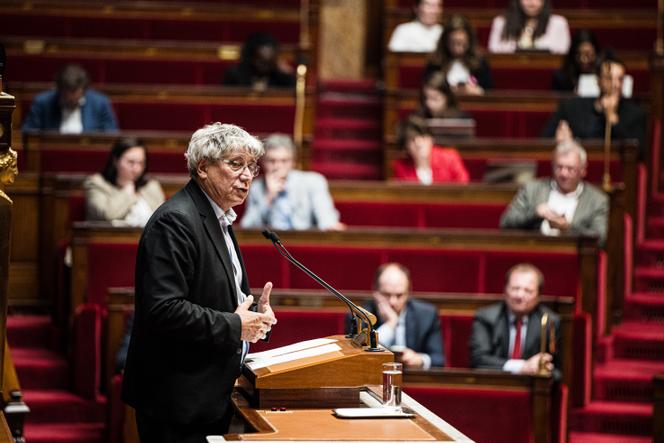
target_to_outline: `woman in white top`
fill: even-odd
[[[544,50],[558,54],[564,54],[568,52],[570,44],[570,36],[569,27],[566,19],[559,15],[551,14],[550,0],[511,0],[507,10],[505,14],[494,18],[489,38],[488,50],[492,53],[512,53],[518,50]]]
[[[114,144],[102,173],[95,174],[87,178],[84,183],[86,199],[86,220],[108,221],[133,226],[144,226],[154,211],[165,199],[163,190],[157,181],[147,179],[147,153],[144,144],[138,139],[129,137],[118,139]]]
[[[417,0],[414,9],[416,18],[412,21],[398,25],[393,32],[388,45],[389,50],[395,52],[432,52],[435,48],[443,29],[440,23],[442,12],[442,0]]]

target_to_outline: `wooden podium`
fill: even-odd
[[[326,337],[321,344],[307,349],[322,349],[322,346],[328,346],[329,352],[268,365],[253,369],[250,362],[244,366],[243,375],[239,382],[239,388],[246,394],[252,406],[260,408],[283,407],[309,407],[325,405],[331,402],[337,407],[357,404],[361,388],[368,385],[378,385],[382,383],[382,363],[395,360],[393,354],[384,348],[382,352],[369,352],[355,346],[349,339],[342,335]]]
[[[207,436],[208,443],[238,440],[259,441],[436,441],[471,443],[470,439],[404,393],[402,399],[403,410],[413,415],[403,418],[340,418],[334,414],[334,408],[382,408],[381,394],[382,362],[393,361],[393,354],[386,350],[379,352],[368,352],[355,346],[345,336],[332,336],[324,339],[320,345],[328,348],[298,358],[297,351],[283,357],[261,363],[257,360],[248,363],[233,393],[233,402],[240,422],[231,428],[231,433],[223,436]]]

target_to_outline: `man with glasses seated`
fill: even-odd
[[[544,178],[528,183],[522,187],[501,216],[500,228],[539,230],[543,235],[558,235],[563,232],[579,235],[598,236],[601,246],[605,243],[607,232],[607,224],[609,208],[608,197],[604,192],[583,180],[586,174],[587,155],[583,147],[573,140],[564,140],[557,145],[554,151],[552,164],[553,170],[553,178]]]
[[[339,214],[335,207],[325,178],[320,173],[294,170],[295,147],[291,137],[281,134],[273,134],[265,140],[265,154],[262,159],[263,177],[257,179],[252,186],[248,198],[246,211],[240,223],[243,228],[255,228],[268,227],[279,230],[302,230],[309,229],[332,230],[343,230],[346,226],[339,221]]]

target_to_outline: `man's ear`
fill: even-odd
[[[200,160],[197,165],[196,171],[199,178],[203,180],[207,179],[207,170],[209,165],[207,161],[205,160]]]

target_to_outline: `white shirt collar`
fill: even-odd
[[[584,184],[583,181],[580,181],[577,187],[574,191],[567,193],[562,192],[555,181],[552,178],[551,183],[551,187],[552,189],[565,197],[570,198],[576,198],[578,199],[584,188]]]
[[[204,190],[203,192],[210,203],[217,218],[224,226],[230,226],[237,219],[237,215],[233,209],[234,208],[229,208],[229,210],[225,211],[213,200],[210,197]]]

